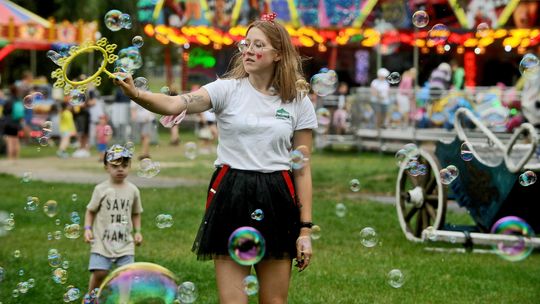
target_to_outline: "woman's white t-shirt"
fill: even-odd
[[[255,89],[246,78],[238,79],[217,80],[204,86],[209,94],[213,109],[216,115],[219,138],[217,152],[216,167],[226,164],[236,169],[249,170],[263,172],[270,172],[290,169],[289,153],[292,147],[292,137],[295,130],[312,129],[317,128],[316,113],[310,100],[307,96],[303,100],[284,103],[279,96],[270,96],[263,94]]]

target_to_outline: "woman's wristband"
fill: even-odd
[[[139,228],[135,228],[134,231],[136,233],[140,233],[141,231],[141,229]]]
[[[83,229],[88,230],[92,230],[92,226],[88,225],[83,227],[85,228]]]
[[[311,222],[300,222],[300,228],[306,228],[310,229],[312,228],[314,224]]]

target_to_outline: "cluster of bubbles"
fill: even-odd
[[[68,303],[76,300],[80,298],[81,297],[81,293],[79,289],[71,285],[67,287],[67,291],[64,293],[63,298],[64,302]]]
[[[445,168],[441,169],[439,173],[440,173],[441,183],[445,185],[449,185],[451,183],[458,177],[459,173],[459,171],[457,167],[453,165],[450,165]]]
[[[118,53],[118,58],[115,62],[114,72],[126,73],[133,74],[138,69],[142,67],[143,63],[142,57],[138,48],[134,46],[132,46],[122,49]],[[124,78],[123,76],[117,74],[117,77]]]
[[[519,64],[519,70],[522,75],[527,76],[532,76],[536,75],[539,69],[540,65],[540,61],[537,56],[534,55],[534,54],[528,53],[524,55]]]
[[[514,216],[508,216],[500,219],[492,226],[491,231],[492,234],[514,235],[518,237],[516,241],[500,242],[494,245],[494,249],[499,256],[508,261],[519,261],[523,260],[529,256],[533,250],[533,246],[525,240],[534,237],[534,232],[528,223],[527,223],[521,218]]]
[[[136,174],[140,177],[148,178],[152,178],[156,176],[160,171],[160,163],[156,161],[154,161],[149,158],[143,158],[139,163],[139,168]]]
[[[412,24],[418,28],[422,28],[428,25],[429,23],[429,16],[426,11],[421,10],[417,11],[412,15]]]
[[[338,82],[338,78],[336,73],[334,70],[330,70],[326,68],[322,68],[319,72],[311,77],[310,81],[310,85],[314,93],[320,96],[326,96],[334,93],[337,88]]]
[[[410,176],[417,176],[426,175],[427,173],[427,166],[424,164],[423,164],[417,160],[410,160],[407,165],[406,169],[407,169]]]
[[[258,221],[262,221],[264,218],[264,214],[263,210],[259,209],[255,209],[251,214],[251,218],[254,220]]]
[[[18,283],[16,288],[12,290],[12,297],[17,298],[21,295],[27,294],[29,290],[35,287],[35,279],[31,278],[26,281],[22,281]]]
[[[194,303],[198,297],[198,291],[196,286],[193,282],[187,281],[185,281],[178,286],[178,296],[177,294],[178,299],[182,304],[186,303]]]
[[[520,185],[525,186],[529,186],[533,184],[537,181],[537,177],[534,171],[527,170],[519,176],[519,181]]]
[[[361,187],[360,181],[357,179],[351,179],[349,182],[349,187],[352,192],[358,192],[360,189],[360,185]]]
[[[397,269],[393,269],[388,272],[387,277],[387,282],[390,286],[394,288],[398,288],[402,287],[405,281],[405,277],[401,270]]]
[[[251,296],[255,295],[258,293],[259,289],[259,284],[256,276],[254,275],[247,275],[243,280],[243,289],[246,295]]]
[[[188,141],[184,146],[184,154],[187,159],[193,160],[197,157],[198,153],[198,148],[196,143],[191,141]]]
[[[122,13],[121,11],[114,9],[115,10],[111,10],[105,14],[104,21],[107,28],[112,31],[118,31],[125,28],[126,29],[131,29],[132,25],[131,16],[128,14]]]
[[[336,203],[335,210],[336,216],[341,217],[339,218],[345,217],[345,216],[347,212],[347,207],[342,203],[338,203],[337,205]]]
[[[133,263],[121,267],[112,272],[104,279],[101,289],[98,291],[96,303],[105,304],[128,303],[155,303],[159,299],[158,303],[173,303],[177,298],[178,288],[175,277],[170,271],[163,267],[156,264],[148,263]]]
[[[230,257],[239,264],[245,266],[250,266],[259,262],[263,257],[266,251],[265,240],[259,231],[253,227],[246,226],[236,229],[230,236],[228,242],[228,249]]]
[[[172,226],[174,223],[172,215],[166,214],[160,214],[156,216],[155,221],[156,227],[160,229],[168,228],[172,227]]]
[[[474,157],[473,153],[472,146],[469,142],[463,142],[460,148],[460,154],[461,158],[465,161],[471,161]]]
[[[387,81],[390,85],[394,85],[398,84],[401,80],[401,75],[397,72],[393,72],[389,74],[386,79],[387,79]]]
[[[370,248],[376,246],[378,242],[379,241],[378,236],[374,228],[370,227],[364,227],[360,232],[360,240],[362,245],[368,248]]]
[[[23,106],[27,109],[32,109],[34,105],[35,102],[38,102],[44,99],[44,97],[42,93],[40,92],[33,92],[33,93],[26,95],[23,99]]]
[[[418,159],[420,152],[418,148],[415,144],[411,143],[408,143],[396,152],[395,157],[397,161],[397,164],[400,168],[403,162],[404,164],[404,161],[407,165],[409,161],[416,160]]]
[[[38,141],[39,145],[44,147],[48,146],[50,137],[52,136],[52,132],[53,130],[51,121],[44,121],[41,126],[41,135],[38,139]],[[24,176],[23,174],[23,182],[29,182],[31,179],[31,172],[28,172],[30,173],[30,178],[26,177],[28,181],[25,181],[25,175],[28,173],[27,171]]]

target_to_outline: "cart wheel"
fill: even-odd
[[[407,239],[418,242],[422,241],[421,236],[423,230],[428,226],[432,226],[436,229],[440,228],[444,223],[447,195],[446,190],[440,180],[440,166],[437,160],[425,150],[420,149],[420,154],[418,158],[418,162],[426,166],[426,174],[414,177],[410,175],[405,162],[401,164],[396,185],[396,208],[400,225]]]

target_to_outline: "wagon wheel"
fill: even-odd
[[[403,162],[399,171],[396,186],[396,208],[400,225],[407,239],[413,241],[422,241],[421,236],[422,232],[426,227],[431,226],[438,230],[444,223],[447,196],[446,190],[441,182],[439,172],[441,168],[437,160],[430,154],[426,151],[420,149],[420,154],[418,158],[418,162],[426,166],[426,174],[415,177],[410,175],[406,167],[406,162]]]

